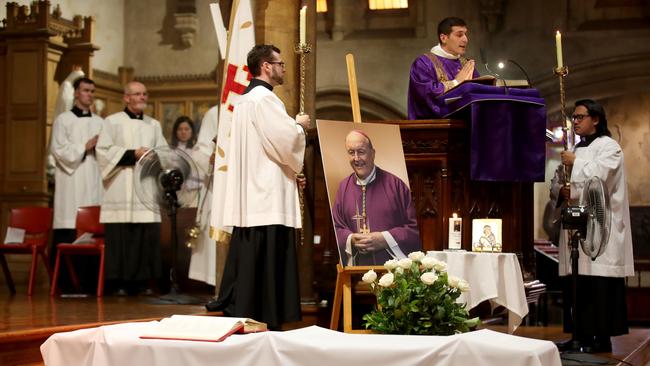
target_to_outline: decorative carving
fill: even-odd
[[[174,28],[179,34],[182,48],[188,48],[193,45],[194,39],[199,26],[198,17],[196,11],[196,7],[195,0],[177,0],[176,12],[173,14],[174,18]]]
[[[446,152],[448,144],[446,140],[432,139],[429,140],[425,139],[419,140],[413,139],[403,140],[403,148],[405,153],[427,153]]]
[[[480,0],[480,13],[482,17],[482,21],[486,30],[491,33],[496,31],[500,29],[502,25],[505,6],[506,0]]]
[[[192,46],[197,31],[199,26],[198,18],[197,14],[193,13],[175,13],[174,18],[175,22],[174,27],[180,35],[181,44],[184,48],[188,48]]]
[[[438,194],[439,190],[438,179],[438,172],[434,171],[421,169],[410,178],[413,203],[414,203],[418,217],[425,218],[432,218],[438,216]]]
[[[159,75],[143,76],[139,76],[135,78],[138,81],[145,83],[159,83],[163,82],[186,81],[192,82],[195,81],[214,81],[216,76],[214,70],[213,72],[204,74],[190,74],[168,75]]]

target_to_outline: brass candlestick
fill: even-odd
[[[568,66],[563,66],[554,68],[554,74],[559,78],[560,92],[561,113],[563,121],[564,147],[564,151],[568,151],[572,148],[570,138],[570,126],[567,120],[565,101],[565,89],[564,80],[568,73]],[[565,164],[563,164],[564,180],[564,186],[570,187],[570,176],[569,167]]]
[[[311,45],[307,43],[298,43],[294,48],[294,52],[300,55],[300,71],[299,78],[300,82],[299,93],[299,114],[304,115],[305,108],[304,107],[305,82],[306,54],[311,53]],[[304,190],[299,188],[299,196],[301,219],[303,227],[300,231],[300,241],[301,247],[304,243],[304,239],[305,203]],[[299,173],[298,178],[304,179],[304,167],[303,172]]]

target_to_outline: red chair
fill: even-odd
[[[12,294],[16,293],[15,287],[6,261],[5,254],[31,254],[32,258],[31,263],[28,291],[28,296],[32,296],[35,281],[38,256],[42,258],[47,270],[49,279],[52,273],[46,251],[48,239],[52,225],[52,220],[53,212],[51,208],[41,207],[24,207],[11,209],[9,224],[10,227],[20,228],[25,230],[25,238],[22,244],[0,244],[0,260],[7,283]]]
[[[76,289],[80,288],[78,279],[69,255],[100,255],[97,291],[97,297],[103,296],[104,278],[104,259],[105,255],[104,234],[104,225],[99,222],[100,214],[100,206],[89,206],[87,207],[80,207],[77,212],[76,223],[77,238],[85,233],[89,233],[93,234],[94,243],[82,243],[78,244],[64,243],[57,244],[57,254],[55,264],[54,273],[50,290],[50,295],[53,296],[57,293],[57,283],[60,266],[61,256],[64,256],[66,263],[72,282]]]

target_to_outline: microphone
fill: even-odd
[[[488,72],[493,75],[498,79],[501,78],[499,74],[490,69],[490,68],[488,64],[485,52],[486,51],[482,48],[479,49],[479,50],[481,61],[485,67]]]
[[[525,70],[520,64],[515,61],[511,59],[508,59],[507,62],[509,62],[513,64],[519,68],[526,78],[527,82],[529,87],[532,87],[532,83],[531,82],[528,74]]]

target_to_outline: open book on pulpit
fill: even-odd
[[[238,333],[251,333],[267,331],[267,324],[246,318],[203,316],[181,315],[175,315],[161,320],[155,326],[139,337],[143,339],[159,339],[182,340],[220,342],[233,334]]]
[[[476,78],[470,79],[465,80],[459,83],[448,90],[444,93],[446,94],[462,85],[469,83],[474,83],[484,85],[489,85],[493,86],[497,84],[497,80],[494,76],[490,75],[484,75]]]

